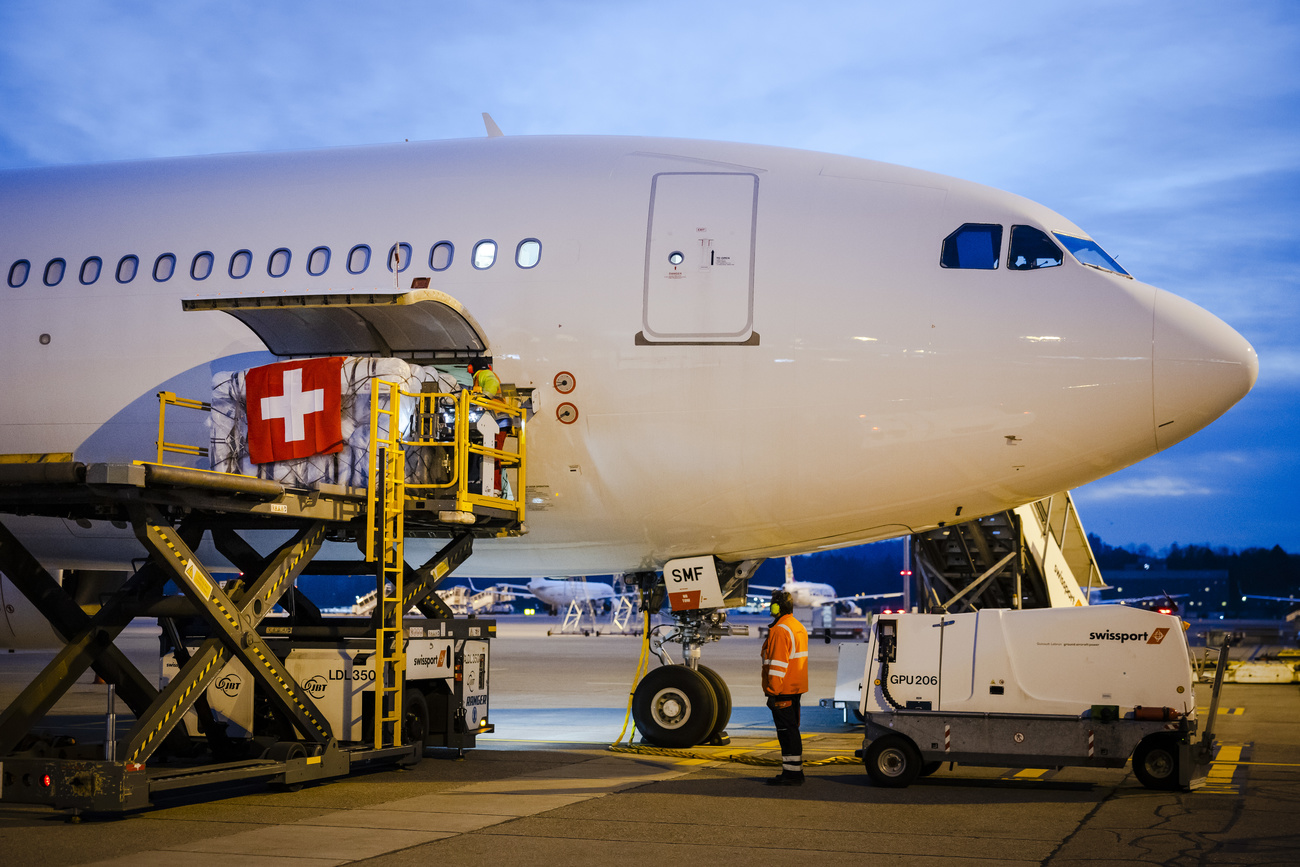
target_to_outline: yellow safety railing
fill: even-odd
[[[211,405],[205,402],[180,397],[169,391],[158,392],[159,406],[158,436],[157,438],[157,464],[165,464],[164,454],[168,452],[198,457],[207,457],[210,451],[207,447],[178,443],[167,442],[165,434],[166,420],[166,410],[169,405],[206,412],[211,410]]]
[[[430,493],[454,492],[457,511],[470,512],[477,506],[516,512],[517,520],[522,523],[525,515],[526,465],[526,414],[517,399],[494,400],[476,392],[464,390],[456,393],[399,393],[415,400],[415,413],[409,432],[400,440],[405,447],[433,449],[439,457],[446,456],[450,469],[449,477],[443,481],[411,482],[406,485],[408,498],[428,498]],[[483,412],[490,413],[494,421],[507,420],[507,438],[503,448],[496,448],[495,439],[479,443],[471,441],[471,417]],[[483,489],[497,465],[501,468],[503,483],[508,479],[507,470],[517,470],[508,498],[503,490],[496,496],[482,494]],[[480,479],[477,492],[471,489],[469,468],[472,458],[480,460]],[[509,445],[509,439],[516,440],[513,449]]]

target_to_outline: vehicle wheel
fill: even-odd
[[[923,763],[920,769],[919,776],[924,777],[929,776],[938,771],[944,762],[936,761]]]
[[[711,730],[704,740],[707,741],[724,732],[732,712],[732,699],[730,691],[726,683],[718,673],[711,668],[701,665],[695,669],[708,680],[715,694],[717,708],[715,721]]]
[[[1175,737],[1165,734],[1154,734],[1143,739],[1135,749],[1132,758],[1133,771],[1143,785],[1147,788],[1161,790],[1173,790],[1179,788],[1179,773],[1178,744]]]
[[[304,746],[301,742],[293,741],[281,741],[269,748],[266,753],[266,758],[276,761],[288,761],[293,759],[304,758],[307,754]],[[289,783],[277,782],[271,782],[268,787],[276,790],[288,792],[299,792],[304,785],[300,782]]]
[[[915,746],[904,736],[893,734],[873,740],[867,749],[864,758],[866,770],[873,783],[881,787],[900,788],[908,786],[916,779],[921,770],[921,757]]]
[[[429,712],[426,699],[420,691],[408,685],[405,690],[404,707],[405,707],[402,725],[402,736],[404,744],[413,744],[418,742],[422,745],[420,750],[416,753],[415,761],[419,761],[423,756],[423,744],[427,742],[429,731]]]
[[[282,741],[273,745],[265,754],[268,759],[276,761],[285,761],[306,757],[306,750],[302,742],[292,741]]]
[[[657,746],[675,748],[694,746],[706,739],[712,730],[717,717],[718,700],[708,679],[698,672],[682,665],[670,665],[653,669],[643,678],[634,691],[632,709],[634,721],[644,740]]]

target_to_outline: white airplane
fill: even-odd
[[[564,579],[534,578],[526,585],[503,584],[499,586],[526,590],[554,612],[562,612],[574,602],[592,602],[615,598],[617,592],[610,583],[588,581],[584,579]]]
[[[836,605],[866,600],[902,597],[902,592],[870,594],[839,595],[832,585],[821,583],[795,580],[791,557],[785,557],[785,579],[781,588],[750,584],[750,590],[773,591],[779,589],[790,593],[796,609],[803,608],[815,609],[830,605]]]
[[[857,158],[753,145],[630,137],[491,137],[289,153],[227,155],[0,171],[0,371],[0,461],[28,461],[45,454],[87,463],[125,462],[153,455],[160,390],[199,400],[212,394],[214,375],[294,356],[397,354],[414,360],[492,354],[500,380],[534,389],[536,415],[528,421],[527,535],[476,543],[471,569],[486,578],[651,572],[671,559],[709,555],[733,563],[861,544],[998,512],[1095,480],[1175,444],[1217,418],[1252,388],[1259,368],[1255,351],[1234,329],[1186,299],[1137,280],[1065,216],[1019,196],[937,174]],[[144,551],[130,528],[103,521],[5,515],[0,519],[47,568],[128,570]],[[305,304],[413,290],[424,293],[382,340],[350,346],[346,327]],[[7,629],[31,612],[6,583]],[[452,313],[453,328],[430,327],[419,315],[438,304]],[[206,426],[176,427],[177,442],[205,442]],[[241,320],[208,302],[242,298]],[[438,543],[411,541],[406,548],[414,561]],[[279,303],[304,314],[258,319]],[[217,565],[221,556],[205,543],[199,558]],[[390,247],[405,254],[394,272]]]

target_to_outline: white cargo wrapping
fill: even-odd
[[[405,392],[420,393],[423,383],[435,383],[433,390],[453,394],[461,388],[453,376],[433,368],[411,365],[399,359],[347,357],[341,369],[341,400],[343,451],[295,460],[255,464],[249,458],[246,400],[246,370],[220,373],[214,376],[209,422],[211,430],[211,465],[213,470],[249,475],[297,486],[313,487],[323,483],[361,487],[367,485],[367,461],[370,435],[371,383],[376,379],[398,382]],[[434,450],[407,448],[407,482],[421,482],[431,478],[429,463]],[[415,398],[403,398],[399,417],[404,428],[412,422],[415,406]]]
[[[909,614],[881,618],[877,625],[895,623],[897,638],[895,656],[882,677],[879,632],[873,633],[866,669],[864,712],[889,712],[892,708],[882,688],[902,707],[912,702],[934,711],[1026,714],[1081,715],[1095,705],[1119,706],[1121,716],[1137,706],[1172,709],[1192,716],[1195,708],[1189,652],[1179,617],[1114,604],[1060,609],[1007,610],[993,609],[957,615]]]

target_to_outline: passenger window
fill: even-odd
[[[25,259],[20,259],[13,263],[9,271],[8,278],[8,285],[13,288],[18,288],[24,285],[30,273],[30,261]]]
[[[79,276],[80,282],[84,285],[89,285],[95,283],[98,279],[102,270],[102,260],[98,257],[88,257],[81,265]]]
[[[495,260],[496,248],[496,243],[491,240],[484,240],[477,243],[473,249],[472,261],[473,267],[480,270],[488,269],[492,266]]]
[[[330,248],[321,246],[313,249],[309,255],[307,266],[308,273],[312,276],[319,276],[325,273],[328,268],[330,260]]]
[[[1012,225],[1007,267],[1012,270],[1030,270],[1060,266],[1063,261],[1063,252],[1049,237],[1046,233],[1036,228],[1028,226]]]
[[[388,270],[393,271],[395,263],[395,256],[401,257],[396,260],[397,272],[405,271],[410,266],[412,251],[410,244],[404,243],[393,245],[388,252],[387,261]]]
[[[252,256],[250,251],[245,249],[238,251],[232,255],[229,265],[229,276],[234,279],[241,279],[247,276],[251,269]]]
[[[454,252],[454,247],[451,242],[446,241],[442,241],[433,246],[430,252],[430,268],[435,271],[442,271],[447,269],[452,263]]]
[[[173,254],[161,254],[156,260],[153,269],[153,276],[156,281],[160,282],[164,282],[170,279],[174,274],[176,258]]]
[[[526,239],[518,245],[516,253],[516,263],[521,268],[527,269],[535,267],[538,263],[540,259],[541,247],[540,241],[536,239]]]
[[[291,252],[286,248],[278,248],[272,252],[268,260],[268,274],[275,279],[284,276],[287,272],[289,268],[291,259]]]
[[[64,259],[60,258],[55,258],[48,262],[44,272],[44,284],[51,287],[58,285],[63,278],[66,267],[66,263]]]
[[[941,266],[945,268],[993,270],[998,267],[1003,227],[999,224],[989,224],[967,223],[944,239],[941,256]]]
[[[349,253],[347,264],[347,269],[350,274],[359,274],[365,271],[368,267],[370,256],[370,248],[366,245],[358,245],[353,247]]]
[[[192,261],[190,272],[192,279],[201,281],[211,275],[214,265],[214,257],[212,253],[205,251],[196,255]]]
[[[139,260],[137,256],[132,254],[124,256],[120,259],[115,272],[116,278],[119,283],[130,283],[134,278],[138,272]]]

